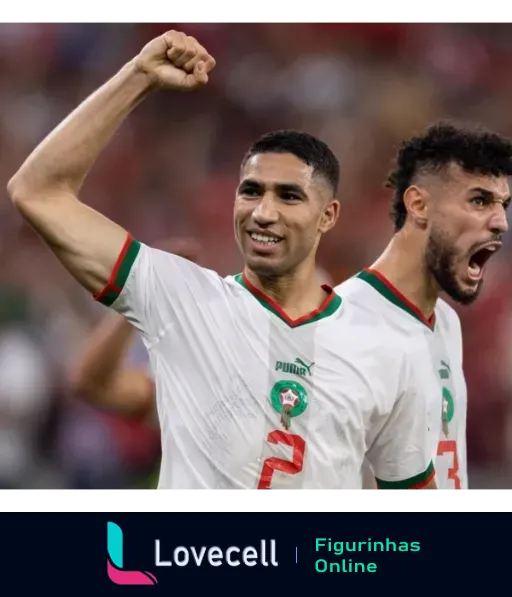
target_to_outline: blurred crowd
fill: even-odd
[[[89,329],[107,312],[71,279],[30,228],[23,224],[6,197],[5,184],[33,148],[67,114],[156,35],[174,27],[197,37],[218,61],[209,85],[193,94],[160,93],[148,99],[129,117],[89,174],[81,199],[130,230],[139,240],[150,243],[168,236],[194,236],[203,244],[204,265],[225,274],[240,272],[241,262],[232,235],[232,207],[240,160],[254,138],[270,130],[287,127],[305,130],[324,139],[341,159],[341,221],[320,248],[320,263],[336,284],[372,262],[392,235],[389,192],[382,186],[400,141],[440,118],[480,123],[512,137],[512,25],[369,24],[251,24],[223,25],[1,24],[0,29],[0,267],[0,487],[53,488],[105,488],[149,486],[159,457],[159,437],[151,427],[90,408],[71,394],[65,380]],[[512,487],[512,307],[511,237],[499,256],[490,261],[483,295],[474,306],[458,309],[463,322],[465,370],[469,389],[468,454],[472,487]],[[137,345],[131,358],[144,362],[144,350]]]

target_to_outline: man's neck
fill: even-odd
[[[416,306],[428,320],[433,314],[439,294],[439,289],[435,280],[428,270],[424,260],[424,246],[407,231],[403,230],[394,236],[383,253],[370,268],[380,273],[408,299],[412,304]]]
[[[243,270],[248,280],[252,285],[271,299],[292,319],[296,319],[319,308],[326,299],[326,292],[320,285],[317,279],[315,268],[308,268],[275,278],[267,277],[257,274],[247,267]]]

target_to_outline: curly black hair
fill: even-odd
[[[307,133],[294,130],[278,130],[264,135],[254,142],[244,157],[241,165],[242,169],[248,160],[254,155],[266,153],[289,153],[294,155],[302,161],[313,168],[315,174],[322,175],[332,188],[333,194],[337,194],[340,174],[340,168],[338,160],[326,143]]]
[[[512,176],[512,142],[497,134],[480,127],[471,128],[461,127],[447,121],[443,121],[430,126],[423,135],[414,137],[402,143],[397,155],[395,169],[390,173],[386,182],[387,187],[394,189],[391,214],[396,231],[400,230],[405,224],[407,213],[403,198],[405,192],[419,172],[439,173],[452,163],[458,164],[465,172],[493,176]]]

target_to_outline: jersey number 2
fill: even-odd
[[[272,444],[283,444],[292,447],[293,451],[292,456],[292,460],[286,460],[276,457],[272,457],[268,458],[264,461],[257,489],[270,489],[274,471],[278,471],[289,474],[296,474],[301,472],[303,467],[304,455],[306,442],[303,438],[297,435],[289,434],[279,430],[276,430],[269,433],[267,437],[267,441]]]
[[[438,445],[437,455],[441,456],[445,454],[453,454],[453,466],[448,469],[448,478],[454,481],[455,489],[461,489],[461,481],[459,475],[459,464],[457,450],[457,445],[455,440],[441,440]]]

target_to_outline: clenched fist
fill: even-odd
[[[171,30],[149,42],[134,60],[135,67],[148,76],[152,84],[160,87],[182,91],[191,91],[207,83],[209,74],[215,66],[215,60],[196,39],[181,32]]]

